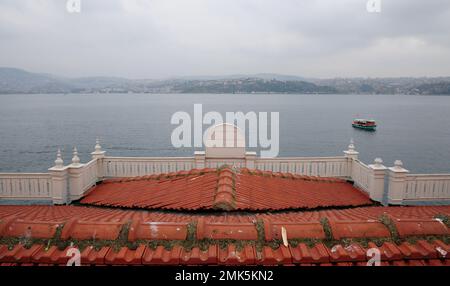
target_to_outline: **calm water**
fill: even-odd
[[[369,164],[376,157],[382,157],[386,165],[392,166],[395,159],[401,159],[406,167],[414,172],[450,172],[450,97],[440,96],[344,95],[158,95],[140,94],[87,95],[72,94],[68,95],[0,95],[0,172],[41,172],[53,165],[57,148],[63,148],[65,163],[70,162],[72,146],[77,146],[83,163],[88,160],[97,136],[101,138],[102,145],[109,155],[120,156],[191,156],[194,149],[177,149],[171,146],[170,135],[174,127],[169,123],[173,113],[180,110],[193,114],[193,103],[203,103],[203,112],[218,111],[224,116],[225,112],[276,111],[280,113],[280,156],[339,156],[347,146],[350,138],[354,138],[361,160]],[[351,119],[357,117],[374,117],[379,122],[379,129],[373,133],[351,128]]]

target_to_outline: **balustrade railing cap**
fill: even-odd
[[[358,155],[359,153],[358,151],[352,150],[347,150],[343,151],[345,153],[343,154],[350,155]]]

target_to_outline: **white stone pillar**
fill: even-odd
[[[205,151],[195,151],[194,155],[195,167],[197,169],[201,169],[205,168],[206,164],[206,155]]]
[[[343,151],[344,155],[347,159],[347,168],[348,176],[354,181],[353,166],[354,161],[358,159],[358,154],[360,153],[356,151],[353,139],[352,140],[351,138],[350,143],[348,146],[348,150]]]
[[[394,167],[389,167],[389,173],[388,196],[388,203],[398,205],[402,204],[406,187],[406,177],[409,171],[403,168],[403,163],[399,160],[394,161]]]
[[[246,168],[251,169],[255,169],[256,165],[255,163],[256,159],[256,152],[251,151],[247,151],[245,154],[245,156]]]
[[[72,164],[68,165],[69,189],[69,202],[80,199],[82,197],[83,193],[82,171],[83,171],[84,164],[81,164],[78,155],[77,149],[75,146],[73,153]]]
[[[381,158],[376,158],[373,164],[368,165],[372,172],[369,184],[369,194],[371,199],[378,202],[383,202],[384,193],[385,174],[387,169],[388,168],[381,164],[383,163],[383,162]]]
[[[104,176],[104,160],[106,151],[103,151],[101,148],[100,142],[98,138],[96,140],[95,151],[91,153],[92,157],[92,159],[96,159],[97,168],[97,172],[96,177],[97,175],[97,181],[99,181],[103,180]]]
[[[49,169],[49,171],[51,178],[51,182],[52,198],[53,204],[64,204],[68,203],[68,198],[67,167],[65,167],[62,158],[60,149],[59,148],[57,154],[57,158],[55,161],[55,166]]]

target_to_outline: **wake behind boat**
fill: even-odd
[[[354,119],[352,123],[352,125],[353,127],[370,131],[375,131],[377,126],[375,120],[369,119]]]

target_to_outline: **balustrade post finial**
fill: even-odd
[[[78,156],[78,152],[76,147],[74,147],[73,152],[72,164],[76,165],[80,164],[80,158]]]
[[[100,142],[99,138],[96,138],[95,152],[98,153],[100,153],[102,151],[101,148]]]
[[[374,166],[376,167],[380,167],[382,166],[383,160],[380,158],[375,158],[374,161]]]
[[[355,147],[353,138],[350,139],[350,144],[348,146],[348,151],[355,151]]]
[[[399,168],[403,169],[403,164],[401,160],[395,160],[394,165],[394,167],[397,169],[401,169]]]
[[[394,166],[390,168],[389,168],[392,172],[399,173],[405,173],[403,172],[409,173],[409,171],[408,170],[404,168],[403,163],[401,160],[395,160],[394,162]]]
[[[105,155],[105,151],[102,150],[102,146],[100,144],[100,140],[97,136],[96,141],[96,143],[94,149],[96,149],[92,152],[91,153],[93,159],[100,159],[104,157]]]
[[[64,163],[62,157],[60,148],[58,148],[57,153],[57,157],[55,161],[54,161],[56,169],[57,168],[62,168],[64,167]]]
[[[408,170],[406,170],[403,166],[403,162],[400,160],[395,160],[394,163],[394,167],[392,169],[393,171],[400,172],[406,171],[408,172]]]
[[[350,141],[350,144],[348,145],[348,149],[344,151],[345,156],[349,158],[357,159],[359,152],[356,151],[355,148],[353,137]]]

